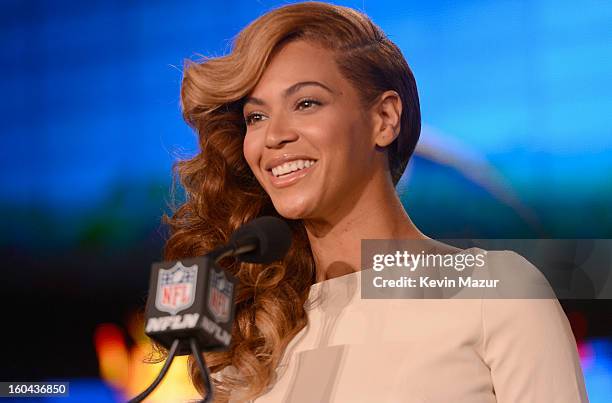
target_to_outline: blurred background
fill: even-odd
[[[152,380],[160,367],[141,362],[151,349],[143,335],[141,311],[145,303],[150,263],[160,259],[165,234],[159,217],[169,210],[172,161],[197,153],[196,137],[181,119],[178,99],[183,59],[227,54],[233,37],[252,20],[286,1],[61,1],[0,1],[0,125],[2,134],[0,184],[3,321],[0,381],[70,380],[72,396],[57,401],[114,402],[136,394]],[[602,1],[529,0],[519,1],[360,1],[336,1],[367,13],[402,50],[418,81],[424,126],[419,147],[398,188],[408,212],[424,233],[435,238],[612,238],[612,2]],[[612,300],[563,300],[562,304],[576,336],[591,403],[609,402],[612,395]],[[150,400],[164,402],[195,397],[182,361],[175,362],[168,377]]]

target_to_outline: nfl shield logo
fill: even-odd
[[[208,301],[207,301],[209,310],[216,322],[224,323],[229,320],[231,308],[233,292],[233,283],[227,280],[223,271],[217,273],[214,269],[210,271]]]
[[[186,268],[179,260],[171,269],[159,269],[157,292],[155,306],[159,311],[166,312],[175,315],[179,312],[192,306],[195,297],[197,273],[198,265],[194,265]]]

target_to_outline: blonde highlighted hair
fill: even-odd
[[[367,16],[353,9],[317,2],[308,2],[284,6],[273,10],[255,20],[242,30],[235,39],[231,53],[225,56],[186,63],[181,90],[181,103],[184,119],[198,133],[200,152],[192,158],[177,162],[175,166],[176,175],[185,193],[185,201],[169,216],[163,217],[171,232],[164,249],[165,259],[179,259],[201,255],[228,241],[232,232],[243,224],[261,215],[278,215],[269,198],[252,173],[243,155],[242,144],[246,128],[242,112],[243,102],[257,84],[275,51],[283,44],[295,40],[306,40],[330,50],[341,73],[357,89],[364,107],[372,105],[383,91],[396,90],[402,101],[401,129],[399,136],[387,149],[393,183],[397,184],[417,143],[420,131],[420,110],[416,84],[412,73],[401,52]],[[235,296],[236,314],[231,346],[227,351],[206,353],[205,358],[213,375],[228,367],[234,370],[214,378],[215,402],[225,402],[239,394],[242,401],[252,399],[266,392],[276,382],[276,369],[289,342],[308,323],[304,306],[311,286],[315,280],[315,266],[303,223],[299,220],[290,220],[294,243],[283,261],[265,265],[241,263],[228,257],[221,261],[221,266],[240,280]],[[191,361],[190,370],[196,388],[203,393],[197,367]]]

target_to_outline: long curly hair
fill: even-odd
[[[415,79],[401,52],[367,16],[353,9],[319,2],[307,2],[280,7],[271,11],[252,22],[238,34],[228,55],[185,63],[181,92],[181,104],[184,120],[198,133],[199,151],[193,158],[179,161],[174,166],[175,176],[184,191],[184,202],[163,220],[168,226],[170,235],[164,250],[165,259],[172,260],[202,255],[227,242],[232,232],[245,223],[261,215],[279,216],[270,199],[249,168],[242,151],[246,127],[242,113],[243,102],[258,82],[274,53],[283,44],[297,39],[311,41],[332,51],[336,63],[344,77],[356,87],[364,107],[372,105],[385,90],[396,90],[402,101],[400,136],[387,148],[392,181],[397,184],[414,150],[420,134],[420,109]],[[215,391],[215,402],[225,402],[239,394],[242,401],[250,400],[265,393],[276,382],[276,369],[290,341],[308,322],[304,307],[311,286],[315,281],[315,264],[302,220],[288,220],[294,236],[292,246],[284,260],[270,264],[247,264],[228,257],[219,263],[240,281],[235,293],[236,315],[228,351],[205,353],[205,358],[212,374]],[[199,393],[205,393],[197,367],[191,359],[189,373]],[[227,367],[232,370],[218,373]]]

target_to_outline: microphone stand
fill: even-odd
[[[214,266],[222,259],[229,256],[242,256],[242,261],[254,263],[267,263],[282,258],[287,252],[291,244],[291,230],[285,222],[275,217],[259,217],[235,231],[229,244],[216,249],[202,257],[182,260],[193,266],[184,267],[181,261],[153,263],[149,296],[147,300],[145,333],[170,351],[159,374],[147,389],[129,401],[129,403],[139,403],[152,393],[164,378],[175,356],[191,353],[198,367],[201,379],[206,390],[206,395],[202,402],[207,403],[212,401],[214,394],[209,372],[202,354],[202,344],[207,351],[217,351],[229,348],[234,314],[233,290],[237,281],[232,275],[221,270],[222,278],[210,277],[216,273]],[[162,303],[159,307],[157,298],[161,289],[169,285],[164,281],[175,281],[183,286],[182,293],[192,293],[190,302],[184,303],[180,310],[168,310],[169,303]],[[223,318],[219,324],[206,318],[212,309],[210,305],[210,289],[214,289],[217,304],[226,304],[212,313],[215,318]],[[173,270],[173,274],[183,271],[183,276],[177,280],[163,278],[160,282],[160,273],[166,275]],[[198,327],[200,318],[207,319],[206,326]],[[185,270],[193,276],[186,279]],[[211,334],[211,322],[214,330],[214,338]],[[172,318],[172,323],[162,321]],[[181,310],[184,314],[176,316]],[[228,300],[231,308],[227,308]]]
[[[191,350],[197,364],[200,370],[200,376],[207,391],[205,398],[202,401],[202,403],[207,403],[211,402],[214,396],[213,392],[213,388],[210,379],[210,374],[208,368],[202,355],[202,351],[196,338],[190,338],[190,344]]]
[[[205,362],[200,344],[196,338],[192,337],[187,339],[174,339],[170,348],[168,356],[160,372],[156,378],[147,389],[135,397],[128,401],[128,403],[139,403],[152,393],[155,388],[161,383],[167,372],[180,347],[185,347],[186,341],[200,371],[200,376],[207,391],[205,398],[200,402],[205,403],[212,402],[214,392],[210,378],[210,374]],[[244,245],[238,245],[232,244],[219,248],[207,254],[216,264],[225,257],[250,252],[258,248],[254,244]]]
[[[188,348],[191,352],[200,371],[200,376],[206,389],[206,395],[202,401],[204,403],[212,402],[213,396],[213,388],[210,379],[210,374],[202,353],[202,349],[198,340],[194,337],[188,338],[178,338],[174,339],[163,367],[155,379],[147,389],[137,396],[129,400],[128,403],[139,403],[152,393],[165,377],[180,347],[182,351],[187,350],[185,343],[189,344]],[[216,249],[207,255],[217,264],[223,257],[238,255],[256,250],[257,246],[253,244],[242,245],[234,243]]]
[[[191,351],[200,371],[200,376],[207,391],[205,398],[200,402],[205,403],[212,402],[213,396],[214,396],[209,371],[205,363],[201,348],[196,338],[190,338],[188,340]],[[158,386],[165,376],[175,356],[181,341],[185,342],[186,340],[181,340],[177,338],[173,342],[163,366],[155,380],[141,393],[127,402],[130,403],[141,403],[146,397],[152,393],[154,389]]]

